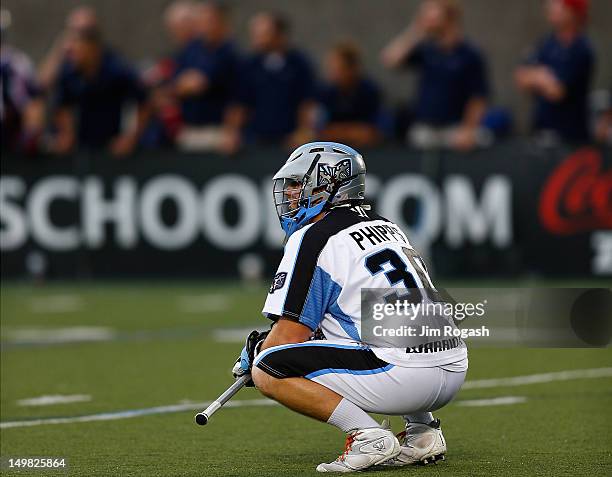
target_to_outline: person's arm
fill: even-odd
[[[467,92],[469,99],[466,104],[462,113],[462,118],[458,128],[454,132],[451,139],[453,148],[463,151],[470,150],[476,145],[478,129],[486,112],[487,102],[487,98],[489,95],[489,84],[485,56],[476,50],[468,73]]]
[[[56,38],[49,51],[42,61],[38,69],[38,81],[43,91],[49,91],[53,86],[59,74],[59,71],[63,60],[66,40],[64,31]]]
[[[219,148],[221,153],[228,154],[234,154],[240,149],[242,141],[242,130],[249,119],[251,108],[254,103],[254,86],[251,81],[253,75],[249,68],[250,64],[246,61],[240,61],[236,57],[232,66],[232,74],[233,78],[229,86],[231,93],[231,99],[230,104],[226,107],[223,115],[222,134],[222,138]]]
[[[110,152],[117,157],[122,157],[130,154],[135,149],[142,134],[147,126],[152,113],[152,109],[148,92],[139,76],[127,65],[117,80],[121,80],[123,89],[122,94],[124,103],[131,104],[137,104],[136,119],[132,122],[111,141],[110,148]]]
[[[533,73],[537,67],[533,66],[524,65],[520,65],[515,69],[514,76],[514,80],[516,87],[520,90],[524,92],[532,92],[534,89]]]
[[[312,336],[312,332],[307,326],[289,319],[281,318],[273,324],[270,331],[262,332],[255,330],[250,333],[246,339],[245,344],[238,358],[235,362],[232,368],[232,373],[236,379],[251,372],[256,357],[263,351],[268,348],[288,344],[301,343],[306,341]],[[250,387],[254,385],[251,379],[245,385]]]
[[[55,114],[56,135],[51,142],[49,150],[56,154],[62,155],[70,153],[76,145],[75,121],[73,112],[71,108],[65,106],[58,108]]]
[[[45,105],[44,100],[40,97],[35,97],[29,101],[24,110],[22,131],[21,136],[21,141],[24,152],[31,154],[35,153],[38,150],[45,123]]]
[[[466,106],[461,125],[462,127],[473,128],[477,128],[480,124],[485,113],[486,109],[486,99],[482,97],[474,97],[469,100]]]
[[[418,17],[414,22],[392,40],[381,52],[381,61],[385,67],[392,69],[400,67],[411,54],[424,37],[424,33],[419,23]]]
[[[477,134],[478,128],[486,111],[486,100],[482,97],[474,97],[469,100],[465,108],[462,121],[460,125],[454,134],[453,141],[453,147],[463,151],[472,149],[476,144]]]
[[[529,54],[523,63],[515,69],[514,76],[515,85],[520,90],[524,92],[539,95],[550,101],[555,102],[561,101],[565,97],[566,89],[565,83],[547,64],[547,52],[549,48],[549,40],[545,39]],[[575,61],[579,62],[585,58],[580,56],[573,58],[567,68],[566,76],[575,76],[575,72],[571,72],[576,68]],[[582,69],[585,65],[580,65],[577,69]]]
[[[300,343],[308,340],[312,335],[312,331],[305,325],[289,319],[281,318],[277,322],[272,328],[261,347],[259,351],[275,346],[293,343]]]
[[[546,66],[520,66],[515,73],[515,81],[519,89],[524,91],[531,92],[542,95],[543,97],[552,102],[559,102],[565,97],[566,91],[562,82],[557,78],[552,70]]]
[[[228,154],[235,154],[240,148],[242,140],[242,129],[246,123],[248,118],[248,110],[246,106],[238,102],[227,107],[224,116],[222,128],[222,138],[219,148],[221,153]]]
[[[329,296],[310,299],[311,289],[320,289],[321,283],[321,274],[315,274],[316,267],[312,266],[312,261],[317,264],[321,258],[325,259],[325,250],[318,250],[317,246],[303,248],[303,240],[300,234],[293,234],[286,243],[283,257],[268,293],[263,310],[264,315],[276,322],[261,344],[262,333],[255,331],[251,333],[247,339],[240,357],[234,365],[233,372],[235,376],[240,376],[250,370],[256,354],[264,349],[282,344],[303,342],[309,339],[318,328],[328,306]]]
[[[126,131],[115,137],[111,143],[110,148],[112,154],[117,157],[121,157],[131,154],[136,147],[140,138],[148,123],[151,116],[151,107],[148,102],[144,102],[138,105],[135,121],[133,123]]]
[[[209,88],[210,84],[209,77],[199,70],[194,68],[190,68],[178,74],[174,84],[175,84],[174,92],[179,98],[183,98],[202,95]]]
[[[535,57],[537,64],[518,67],[515,73],[515,81],[519,89],[537,94],[552,102],[562,102],[570,92],[581,85],[588,83],[591,75],[595,58],[591,49],[587,45],[583,47],[572,51],[567,60],[553,69],[546,65],[540,54]]]
[[[536,71],[535,80],[536,80],[535,85],[538,92],[547,99],[552,102],[558,102],[563,100],[566,95],[566,89],[563,83],[558,79],[550,68],[546,67],[541,67]]]
[[[553,69],[545,65],[537,67],[532,73],[532,80],[535,91],[551,102],[558,102],[563,101],[570,92],[576,89],[588,84],[591,76],[594,62],[594,54],[588,45],[583,45],[581,48],[573,49],[567,60],[553,70]]]
[[[520,89],[540,95],[551,102],[562,102],[570,92],[581,85],[588,83],[591,75],[595,58],[591,49],[587,46],[574,50],[563,64],[557,66],[554,70],[541,61],[537,65],[519,67],[515,74],[515,81]]]
[[[301,342],[309,339],[319,327],[328,309],[332,294],[323,293],[321,297],[315,290],[321,290],[325,279],[322,273],[316,271],[329,267],[332,256],[330,251],[313,243],[309,246],[303,243],[312,240],[319,244],[318,239],[304,236],[300,233],[296,233],[290,236],[285,246],[283,257],[274,278],[264,305],[263,312],[267,317],[276,321],[266,342],[266,347],[273,346],[282,342]]]

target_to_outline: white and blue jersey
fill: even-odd
[[[263,314],[274,320],[282,317],[302,323],[314,331],[320,329],[330,344],[335,343],[351,346],[368,346],[377,357],[386,363],[404,367],[425,367],[447,365],[465,360],[467,353],[464,343],[459,340],[455,346],[423,353],[408,353],[406,349],[396,348],[379,348],[363,344],[361,330],[361,290],[391,288],[404,289],[433,289],[433,285],[422,260],[411,246],[406,236],[397,225],[363,208],[346,206],[334,208],[321,220],[305,227],[291,235],[285,247],[284,255],[269,291],[263,310]],[[373,361],[371,366],[385,366]]]

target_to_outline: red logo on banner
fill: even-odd
[[[545,183],[540,199],[539,214],[541,222],[548,231],[558,234],[570,234],[599,229],[612,228],[612,171],[602,171],[602,155],[596,150],[588,148],[576,151],[556,168]]]

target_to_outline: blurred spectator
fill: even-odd
[[[67,40],[67,60],[64,64],[57,80],[54,99],[56,134],[51,146],[52,151],[61,154],[68,153],[76,147],[83,148],[98,148],[109,147],[112,153],[119,156],[129,154],[136,146],[147,119],[146,93],[137,75],[118,55],[103,46],[99,30],[95,28],[70,31]],[[122,115],[125,107],[135,103],[139,104],[137,118],[129,127],[122,127]]]
[[[182,120],[179,106],[170,93],[168,87],[164,83],[149,87],[149,96],[150,116],[140,137],[139,145],[146,149],[167,148],[174,146],[178,135],[182,126]]]
[[[410,133],[413,143],[419,147],[449,146],[461,150],[467,150],[479,144],[482,139],[481,121],[485,113],[489,91],[485,61],[480,51],[463,37],[461,25],[462,9],[456,0],[427,0],[422,3],[415,20],[382,51],[382,61],[388,68],[411,67],[421,70],[416,102],[413,113],[415,123]]]
[[[99,24],[97,15],[94,9],[88,6],[79,6],[71,11],[67,17],[64,30],[61,32],[53,43],[51,48],[41,63],[38,70],[38,77],[41,87],[44,91],[48,91],[52,89],[59,74],[63,63],[66,61],[66,55],[71,32],[75,32],[99,28]]]
[[[151,67],[145,70],[142,75],[143,82],[150,92],[151,117],[141,137],[140,145],[147,149],[173,146],[182,125],[180,104],[174,94],[173,80],[177,72],[177,66],[179,58],[196,35],[195,13],[197,8],[195,3],[184,0],[176,0],[168,5],[163,13],[163,22],[172,47],[172,51],[160,59]]]
[[[327,81],[322,87],[318,98],[324,113],[325,126],[319,135],[321,139],[345,142],[359,146],[371,145],[377,142],[380,138],[378,126],[381,110],[381,96],[378,86],[372,81],[364,76],[361,67],[360,53],[356,46],[351,43],[340,43],[330,50],[325,60]]]
[[[7,31],[11,22],[11,16],[9,10],[1,9],[0,14],[0,124],[2,150],[32,153],[36,151],[44,120],[44,109],[32,62],[24,53],[6,44]]]
[[[148,87],[152,88],[168,82],[175,75],[176,71],[178,58],[184,53],[186,47],[195,38],[195,24],[194,15],[196,11],[196,6],[194,3],[182,0],[177,0],[169,5],[164,11],[163,16],[163,22],[165,26],[167,35],[170,40],[172,47],[172,52],[163,57],[143,73],[143,79]]]
[[[546,5],[546,16],[554,31],[543,40],[525,64],[516,69],[515,78],[518,89],[533,94],[535,100],[533,116],[533,131],[551,134],[556,138],[571,142],[583,142],[589,140],[588,121],[588,95],[594,64],[594,52],[583,30],[587,19],[588,9],[588,0],[547,0]]]
[[[222,123],[225,110],[235,90],[235,84],[238,67],[238,57],[233,44],[229,38],[228,10],[217,2],[208,2],[194,6],[194,27],[197,37],[187,44],[185,48],[177,55],[174,91],[180,102],[184,126],[177,138],[177,143],[184,149],[220,149],[222,141]]]
[[[264,12],[256,15],[250,20],[250,42],[254,51],[246,61],[241,72],[237,103],[229,112],[226,123],[229,140],[226,144],[226,150],[230,151],[236,148],[240,141],[239,131],[246,125],[244,133],[247,139],[259,143],[283,143],[290,145],[306,142],[312,139],[315,116],[314,111],[314,75],[310,64],[305,55],[289,45],[289,24],[284,18],[274,13]]]
[[[182,0],[177,0],[172,3],[165,9],[163,17],[165,27],[169,37],[175,49],[180,49],[187,45],[195,37],[195,26],[194,15],[196,12],[196,6],[193,2]]]

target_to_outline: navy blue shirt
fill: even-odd
[[[245,61],[240,78],[240,86],[238,92],[238,102],[248,107],[251,113],[247,131],[255,136],[259,141],[278,141],[295,129],[297,125],[297,115],[300,104],[304,101],[314,97],[314,76],[310,63],[303,54],[295,50],[289,50],[284,55],[276,54],[254,54]]]
[[[9,46],[3,45],[0,60],[0,80],[1,90],[0,103],[2,110],[0,117],[0,125],[1,145],[2,149],[10,149],[16,147],[20,138],[24,110],[31,100],[40,96],[41,92],[35,78],[35,71],[28,57],[23,53]]]
[[[477,48],[466,41],[462,41],[450,50],[443,49],[434,42],[430,41],[424,41],[417,45],[411,54],[405,60],[406,65],[420,68],[418,92],[414,110],[416,121],[437,126],[444,126],[459,123],[462,119],[466,105],[470,99],[479,97],[484,98],[488,96],[489,92],[485,60]]]
[[[102,56],[100,67],[95,75],[90,78],[86,78],[69,62],[65,62],[62,66],[58,80],[55,95],[55,105],[61,107],[67,106],[75,108],[79,145],[86,147],[105,147],[111,139],[120,133],[122,111],[125,104],[131,101],[142,103],[146,98],[146,93],[135,71],[117,55],[110,50],[106,50]]]
[[[594,53],[589,41],[583,34],[577,37],[568,45],[563,44],[552,34],[544,39],[531,59],[532,63],[548,66],[563,85],[565,90],[565,97],[560,102],[551,102],[541,96],[536,96],[533,121],[533,125],[536,130],[547,129],[555,131],[563,139],[569,141],[584,141],[589,139],[588,124],[588,94],[593,71],[594,59]]]
[[[234,93],[238,64],[238,56],[232,42],[226,42],[216,47],[211,47],[198,38],[190,42],[176,57],[176,70],[175,77],[189,69],[196,69],[203,73],[208,78],[208,86],[204,93],[198,96],[184,98],[181,102],[182,117],[185,123],[192,125],[221,124],[224,111]]]
[[[328,122],[358,122],[375,123],[378,121],[381,104],[381,95],[378,86],[372,81],[366,78],[361,78],[352,90],[347,91],[341,90],[338,86],[331,84],[324,84],[320,89],[318,97],[319,101],[325,110]]]

